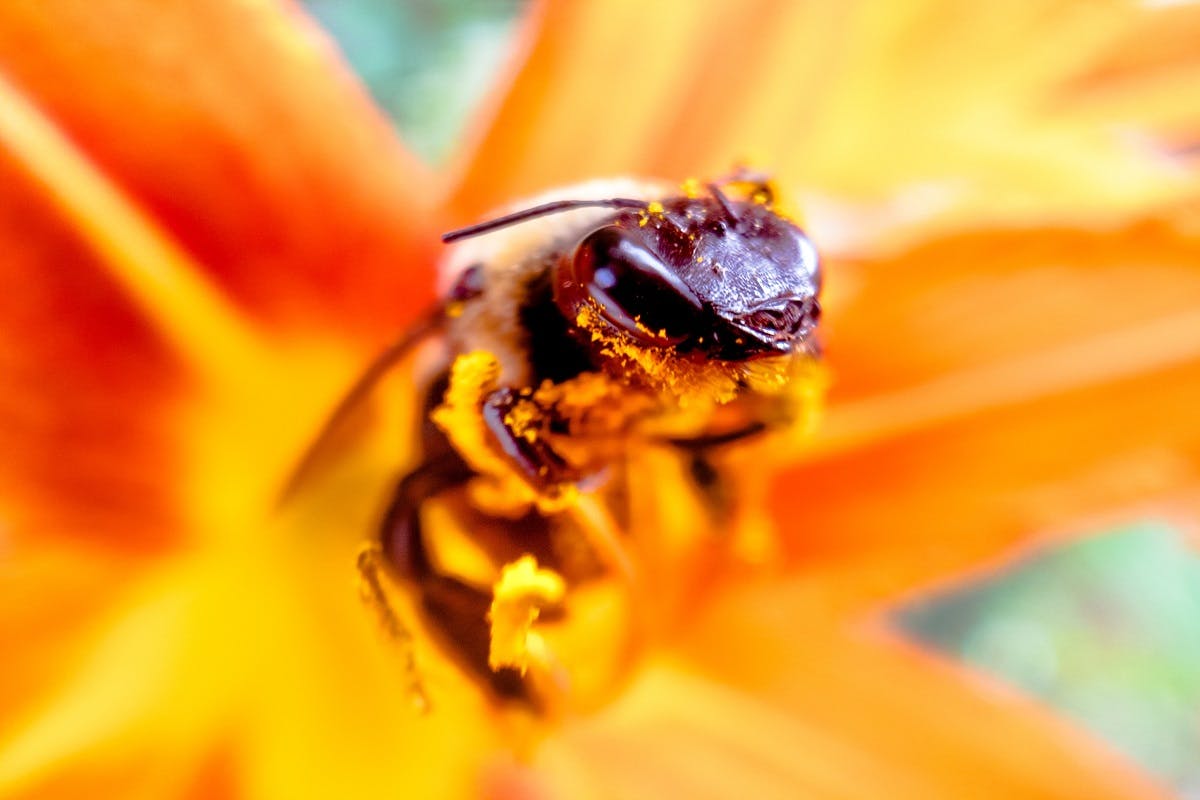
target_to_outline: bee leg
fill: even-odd
[[[429,700],[418,670],[412,633],[392,607],[379,575],[383,554],[378,545],[370,542],[360,550],[356,562],[361,582],[360,587],[363,599],[375,609],[381,626],[389,637],[399,647],[408,684],[408,689],[416,711],[423,713],[429,710]]]
[[[460,485],[472,476],[471,470],[454,453],[427,462],[404,478],[399,484],[381,530],[382,552],[385,561],[402,577],[415,585],[431,630],[446,651],[456,656],[459,663],[485,682],[500,697],[534,702],[519,672],[508,668],[493,671],[488,664],[491,631],[487,616],[492,600],[490,592],[483,591],[456,578],[438,573],[430,558],[421,526],[419,508],[424,501],[442,492]]]
[[[541,488],[578,481],[581,477],[535,430],[533,436],[513,425],[511,413],[520,402],[531,402],[510,388],[501,388],[488,395],[484,400],[482,414],[486,426],[501,449],[530,482],[533,486]]]

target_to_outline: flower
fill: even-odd
[[[292,7],[266,2],[150,3],[47,0],[0,9],[0,266],[5,276],[0,486],[0,633],[7,653],[0,683],[0,785],[5,796],[264,797],[519,795],[534,796],[1161,797],[1152,783],[1037,705],[915,648],[881,625],[879,612],[908,594],[999,561],[1030,541],[1086,533],[1111,516],[1194,509],[1200,324],[1193,170],[1167,150],[1193,144],[1200,120],[1184,98],[1197,77],[1195,6],[1151,10],[1131,3],[712,4],[545,4],[530,12],[521,66],[449,178],[409,159],[320,36]],[[569,724],[517,766],[498,714],[468,678],[448,666],[425,672],[439,705],[416,718],[401,653],[357,599],[352,559],[396,461],[398,404],[322,487],[278,514],[275,495],[326,410],[368,356],[427,301],[437,231],[527,192],[597,174],[715,174],[738,156],[758,157],[808,193],[812,227],[845,254],[830,268],[828,342],[836,375],[827,422],[802,461],[775,480],[771,501],[782,547],[777,571],[721,588],[606,710]]]

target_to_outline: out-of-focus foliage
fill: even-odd
[[[357,73],[364,79],[380,106],[396,120],[409,146],[430,161],[440,161],[448,152],[455,136],[470,109],[476,107],[501,59],[522,3],[516,0],[310,0],[305,4],[327,30],[335,36]]]
[[[1191,797],[1200,797],[1200,563],[1163,525],[1145,525],[1037,556],[999,578],[963,587],[910,608],[898,621],[914,635],[1047,701],[1092,729]],[[416,151],[433,163],[448,155],[469,111],[489,88],[521,6],[521,0],[307,0],[307,6],[337,39],[355,69]]]
[[[1169,527],[1149,523],[1036,556],[998,578],[967,586],[912,607],[901,616],[904,626],[924,640],[983,669],[1002,676],[1076,718],[1158,774],[1180,787],[1188,798],[1200,793],[1200,563]]]

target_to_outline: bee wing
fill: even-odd
[[[440,304],[425,314],[375,357],[342,396],[297,462],[278,497],[277,505],[282,506],[292,499],[300,488],[306,484],[331,450],[348,422],[369,399],[383,380],[422,344],[442,332],[445,321],[445,306]]]

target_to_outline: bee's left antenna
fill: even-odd
[[[536,218],[548,215],[581,208],[616,208],[647,209],[649,205],[648,201],[626,198],[612,198],[596,200],[570,200],[556,201],[525,209],[443,234],[441,238],[445,244],[487,233]]]

